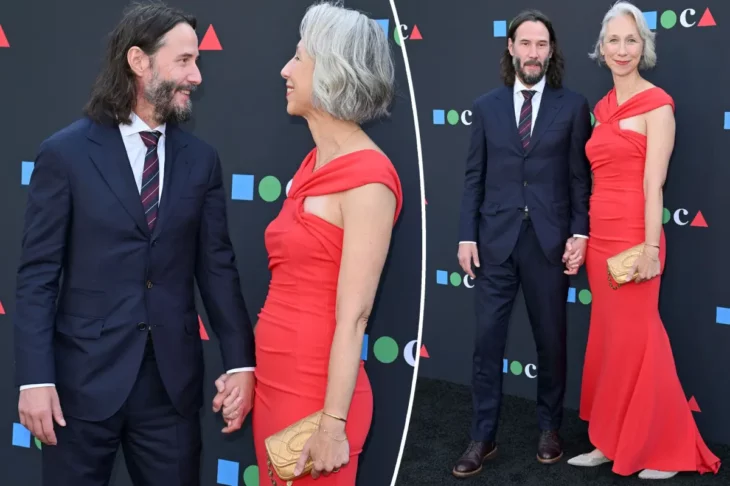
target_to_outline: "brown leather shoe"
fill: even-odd
[[[471,441],[468,447],[456,463],[452,471],[453,475],[458,478],[466,478],[480,473],[484,462],[493,458],[496,456],[497,448],[495,442],[485,442]]]
[[[557,431],[542,431],[538,443],[537,458],[540,463],[547,464],[553,464],[559,461],[563,457],[562,441]]]

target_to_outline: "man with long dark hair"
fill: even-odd
[[[252,327],[241,292],[234,251],[229,237],[221,166],[216,150],[177,126],[191,115],[190,95],[201,82],[195,17],[161,5],[133,5],[111,35],[105,62],[82,118],[42,142],[30,183],[17,284],[15,331],[16,382],[20,386],[19,409],[21,423],[43,442],[43,484],[49,486],[96,486],[108,483],[120,443],[133,484],[199,486],[201,439],[199,413],[203,398],[203,360],[194,293],[196,279],[214,331],[219,339],[227,379],[219,380],[219,393],[237,389],[243,411],[223,431],[237,430],[252,406],[254,354]],[[220,394],[213,408],[222,406]]]
[[[484,461],[496,455],[496,438],[502,391],[502,365],[510,316],[518,289],[522,287],[538,353],[538,422],[541,433],[537,442],[537,460],[548,465],[559,461],[563,453],[559,434],[566,380],[566,309],[569,274],[576,274],[584,258],[588,231],[588,205],[591,187],[590,167],[583,148],[591,133],[589,104],[584,97],[562,87],[563,61],[551,22],[543,13],[532,10],[520,13],[510,24],[507,46],[500,63],[504,85],[480,97],[474,102],[472,132],[466,165],[465,183],[460,216],[458,259],[463,270],[476,280],[476,338],[473,359],[473,416],[470,445],[452,468],[456,477],[467,477],[480,473]]]

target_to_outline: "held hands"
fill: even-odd
[[[222,430],[223,433],[230,433],[240,429],[244,420],[253,407],[254,389],[254,372],[243,371],[241,372],[221,375],[215,383],[218,392],[213,399],[213,411],[217,413],[222,410],[222,415],[227,425]]]
[[[313,479],[317,479],[321,474],[327,476],[332,472],[338,472],[340,468],[349,462],[350,452],[349,443],[345,431],[345,423],[323,414],[319,429],[311,436],[305,444],[301,455],[295,467],[294,473],[298,476],[302,473],[309,458],[314,462],[311,473]]]
[[[655,246],[645,245],[644,250],[634,263],[633,267],[629,271],[628,276],[629,282],[637,274],[635,283],[639,283],[653,278],[659,275],[661,271],[661,267],[659,259],[659,248]]]
[[[55,434],[53,420],[64,428],[66,424],[63,416],[56,388],[51,386],[46,386],[42,387],[32,388],[20,391],[18,409],[21,424],[26,428],[45,445],[57,445],[57,439]]]
[[[564,273],[568,275],[576,275],[581,265],[584,263],[585,259],[587,240],[583,238],[572,237],[567,240],[565,247],[565,251],[561,260],[566,264],[566,270]]]

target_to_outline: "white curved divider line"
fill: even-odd
[[[400,45],[407,77],[415,131],[418,161],[421,211],[421,249],[422,253],[421,272],[421,285],[419,309],[418,334],[415,349],[415,357],[414,370],[408,407],[400,446],[390,486],[395,486],[403,454],[410,422],[418,373],[422,343],[422,329],[424,316],[426,261],[426,220],[424,171],[420,130],[416,100],[406,46],[405,40],[401,38]],[[401,24],[395,4],[395,0],[389,0],[397,33],[401,36]]]

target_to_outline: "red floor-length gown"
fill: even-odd
[[[360,150],[336,158],[315,171],[316,148],[306,156],[294,177],[280,213],[265,230],[265,244],[268,252],[271,277],[268,294],[255,329],[256,353],[256,380],[254,408],[252,412],[253,432],[261,486],[271,486],[264,442],[266,437],[323,408],[326,392],[330,350],[336,325],[335,308],[344,230],[304,210],[304,198],[346,191],[370,183],[382,183],[395,194],[397,203],[394,224],[399,215],[402,203],[401,185],[397,173],[388,158],[376,150]],[[369,431],[373,409],[373,399],[370,383],[361,360],[346,426],[350,449],[350,462],[335,473],[314,480],[309,476],[294,481],[295,486],[355,486],[358,458]],[[277,486],[286,484],[274,474]]]
[[[619,127],[619,121],[645,113],[665,105],[675,106],[672,98],[660,88],[654,87],[637,94],[619,106],[614,87],[597,105],[594,113],[598,123],[586,147],[594,177],[594,188],[590,203],[590,232],[586,260],[587,273],[593,298],[580,404],[580,417],[588,422],[591,443],[613,461],[613,472],[626,476],[642,470],[717,472],[721,462],[706,446],[697,428],[686,397],[677,375],[671,345],[659,314],[660,276],[640,284],[630,283],[613,291],[607,280],[607,258],[645,241],[643,177],[647,147],[647,136]],[[663,270],[666,256],[664,231],[660,240],[660,262]]]

